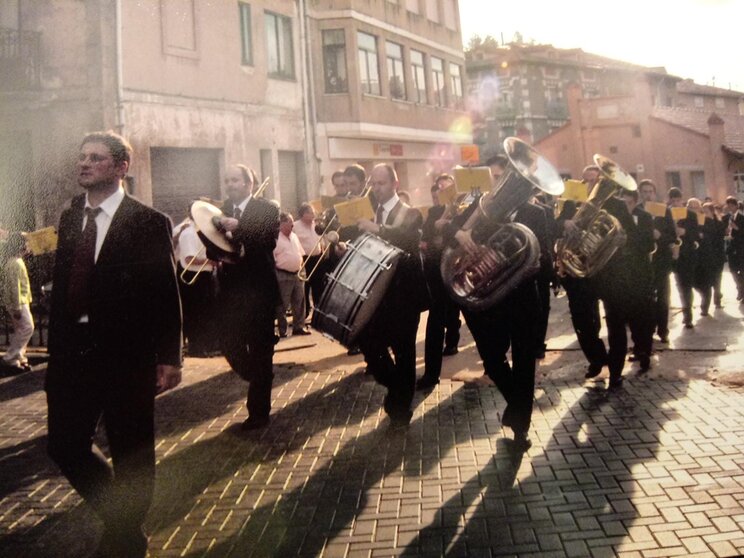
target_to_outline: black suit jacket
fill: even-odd
[[[241,249],[241,258],[237,264],[223,264],[220,276],[220,287],[224,289],[237,290],[246,295],[252,304],[261,304],[271,308],[272,313],[279,298],[279,291],[273,254],[279,232],[279,209],[272,203],[261,198],[251,197],[241,215],[237,230],[233,232],[233,240]],[[234,204],[228,199],[223,206],[222,210],[225,215],[231,217],[234,212]]]
[[[419,312],[428,308],[429,298],[424,277],[419,245],[423,220],[421,212],[399,201],[390,212],[377,236],[403,250],[406,254],[399,264],[395,279],[385,299],[385,305],[397,306]]]
[[[181,361],[181,309],[171,241],[171,223],[167,216],[126,195],[114,215],[97,260],[91,281],[89,321],[94,344],[105,361],[122,365],[165,364],[179,365]],[[50,374],[54,373],[57,364],[63,362],[71,347],[72,333],[76,322],[68,310],[67,295],[70,274],[76,245],[82,234],[85,195],[73,199],[70,207],[62,213],[59,226],[59,239],[55,262],[49,332]]]

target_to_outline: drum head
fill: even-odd
[[[211,244],[215,247],[225,252],[232,253],[237,252],[236,247],[232,245],[223,233],[217,229],[212,220],[215,217],[224,217],[222,211],[215,206],[207,202],[199,200],[194,202],[191,206],[190,213],[200,237],[207,245]]]

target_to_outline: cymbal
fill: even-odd
[[[208,248],[210,243],[215,247],[226,252],[233,254],[237,252],[237,248],[230,242],[223,232],[216,228],[213,219],[216,217],[220,218],[224,216],[221,210],[217,207],[205,201],[197,200],[191,206],[190,211],[191,217],[194,221],[197,232]]]

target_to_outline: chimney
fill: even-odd
[[[727,189],[727,173],[726,155],[723,149],[725,141],[724,120],[714,112],[707,120],[710,142],[712,172],[707,186],[709,194],[712,198],[720,200],[725,198],[728,194]]]

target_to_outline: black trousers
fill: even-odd
[[[550,289],[551,277],[540,275],[537,278],[537,286],[540,302],[541,312],[539,320],[539,330],[540,344],[542,348],[540,352],[544,353],[547,348],[546,341],[549,321],[550,307],[551,287]]]
[[[274,328],[274,321],[276,302],[272,297],[264,297],[259,293],[254,293],[232,286],[221,291],[220,303],[223,313],[225,326],[221,333],[222,351],[231,367],[240,377],[249,382],[246,406],[250,417],[261,419],[269,417],[271,407],[271,392],[273,380]]]
[[[313,274],[310,278],[304,285],[306,317],[319,301],[323,291],[325,275],[328,271],[328,259],[324,257],[321,261],[321,255],[315,256],[304,256],[303,259],[305,262],[305,272],[307,276],[314,270]],[[312,304],[311,301],[311,294],[312,296]]]
[[[424,376],[438,380],[441,374],[443,343],[446,348],[457,347],[460,337],[460,309],[449,296],[443,283],[438,264],[432,263],[426,267],[426,279],[431,300],[426,326],[425,349],[425,361]]]
[[[669,329],[668,325],[671,294],[671,285],[670,278],[671,270],[654,270],[653,283],[654,298],[653,299],[653,326],[652,335],[655,330],[660,337],[667,337],[669,333]]]
[[[420,317],[420,311],[409,308],[400,308],[396,310],[389,307],[382,307],[359,337],[359,344],[369,371],[378,383],[388,388],[383,410],[394,420],[409,421],[412,415],[411,406],[415,389],[416,347],[416,338]]]
[[[186,282],[180,282],[179,287],[181,296],[183,317],[183,334],[188,343],[188,355],[193,356],[198,356],[217,350],[218,338],[215,329],[215,302],[213,290],[213,278],[211,273],[205,271],[198,274],[195,279],[195,272],[184,271],[179,264],[178,271],[180,277],[182,273]],[[193,280],[193,285],[185,284]]]
[[[601,324],[598,295],[589,280],[566,276],[560,280],[567,294],[572,323],[580,346],[590,365],[597,366],[604,366],[607,361],[607,351],[603,342],[599,335]]]
[[[504,424],[509,425],[516,432],[526,432],[530,427],[534,394],[536,358],[541,342],[539,335],[538,321],[540,310],[536,288],[533,282],[531,288],[520,287],[515,295],[511,295],[503,302],[487,310],[480,312],[474,312],[464,309],[463,314],[474,339],[484,365],[485,372],[496,385],[508,403],[503,416]],[[511,346],[512,364],[507,360],[507,352]]]
[[[675,277],[677,286],[682,305],[683,319],[683,324],[692,324],[693,287],[693,278],[688,276],[689,275],[676,272]]]
[[[653,323],[648,311],[651,306],[651,296],[639,296],[629,291],[625,297],[616,296],[603,298],[608,334],[608,366],[611,379],[620,377],[625,364],[628,348],[626,327],[630,329],[634,347],[634,353],[637,358],[641,359],[650,357],[652,350]]]
[[[141,528],[152,500],[155,476],[154,429],[155,364],[126,365],[115,359],[108,359],[92,350],[84,326],[80,326],[74,345],[66,356],[53,356],[47,375],[48,429],[48,452],[74,488],[102,519],[108,536],[125,547],[132,556],[144,555],[148,544]],[[106,431],[113,467],[93,442],[94,434],[101,418]]]

